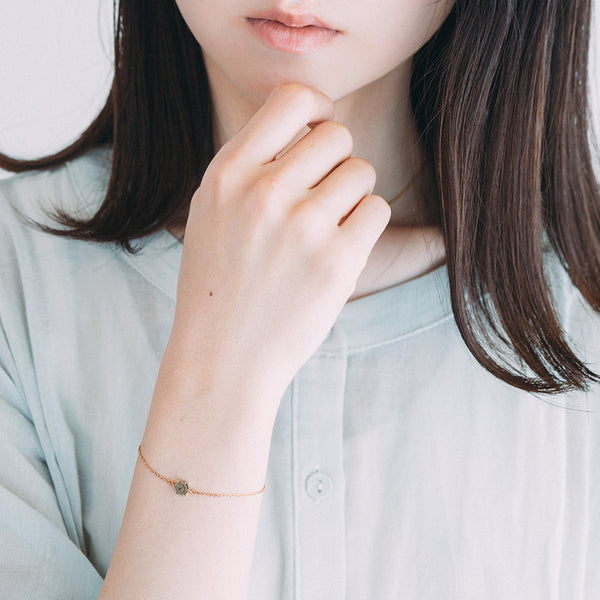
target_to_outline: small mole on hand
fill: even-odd
[[[213,294],[212,291],[209,292],[210,296],[214,295]]]

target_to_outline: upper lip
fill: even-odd
[[[252,19],[263,19],[277,21],[289,27],[303,27],[311,25],[332,30],[336,30],[335,27],[322,21],[313,15],[307,14],[293,14],[277,9],[271,9],[273,10],[264,11],[251,16]]]

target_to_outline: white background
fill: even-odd
[[[35,158],[60,149],[77,138],[95,117],[106,101],[112,78],[112,0],[4,0],[0,1],[0,149],[10,155],[21,158]]]
[[[112,0],[0,0],[0,149],[10,155],[21,158],[35,158],[61,149],[76,138],[93,120],[105,102],[111,84],[112,44]],[[595,130],[600,133],[600,0],[594,0],[596,13],[592,37],[591,78],[591,94]],[[0,178],[7,174],[0,170]]]

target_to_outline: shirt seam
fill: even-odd
[[[432,323],[412,331],[397,335],[375,343],[365,344],[354,346],[350,346],[345,350],[327,352],[323,351],[317,351],[314,356],[319,357],[330,357],[350,355],[393,343],[423,333],[428,330],[436,327],[449,320],[453,320],[453,314],[451,313]]]
[[[176,300],[173,296],[165,290],[161,284],[160,284],[144,270],[139,269],[135,264],[120,248],[113,244],[111,247],[111,251],[121,260],[125,262],[128,266],[134,270],[156,288],[165,297],[171,301]]]
[[[160,293],[171,301],[175,299],[172,295],[167,292],[154,278],[149,276],[146,272],[141,270],[126,256],[124,256],[123,252],[114,242],[110,242],[110,251],[121,260],[125,262],[140,275],[156,288],[160,291]],[[91,206],[91,201],[87,201],[77,183],[76,179],[73,175],[71,161],[66,163],[67,175],[75,192],[78,197],[85,212],[88,213]]]
[[[366,344],[355,346],[349,346],[346,351],[322,352],[316,352],[314,356],[321,357],[331,357],[345,355],[349,355],[365,351],[393,343],[412,336],[418,335],[452,318],[454,314],[450,313],[430,324],[415,330],[391,337],[375,343]],[[140,270],[129,257],[124,255],[122,250],[113,243],[111,243],[111,252],[126,263],[156,288],[167,298],[171,301],[175,299],[171,294],[167,292],[159,282],[148,274],[145,270]],[[86,201],[72,173],[72,166],[69,161],[66,165],[69,179],[74,189],[82,204],[86,210],[90,208],[90,203]]]

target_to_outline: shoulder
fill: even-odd
[[[0,180],[0,226],[9,227],[13,234],[21,230],[20,224],[28,220],[47,225],[56,226],[50,215],[58,210],[79,217],[90,217],[97,209],[105,196],[111,169],[111,149],[107,146],[102,146],[93,149],[74,159],[56,167],[26,172]]]
[[[110,151],[104,147],[89,152],[69,162],[54,168],[27,172],[9,177],[0,181],[0,284],[0,320],[5,322],[8,313],[12,314],[19,310],[24,311],[24,299],[47,297],[50,293],[49,285],[54,281],[63,281],[80,264],[89,263],[95,245],[44,232],[39,225],[61,228],[52,216],[59,210],[80,218],[90,216],[105,196],[107,183],[110,175]]]

